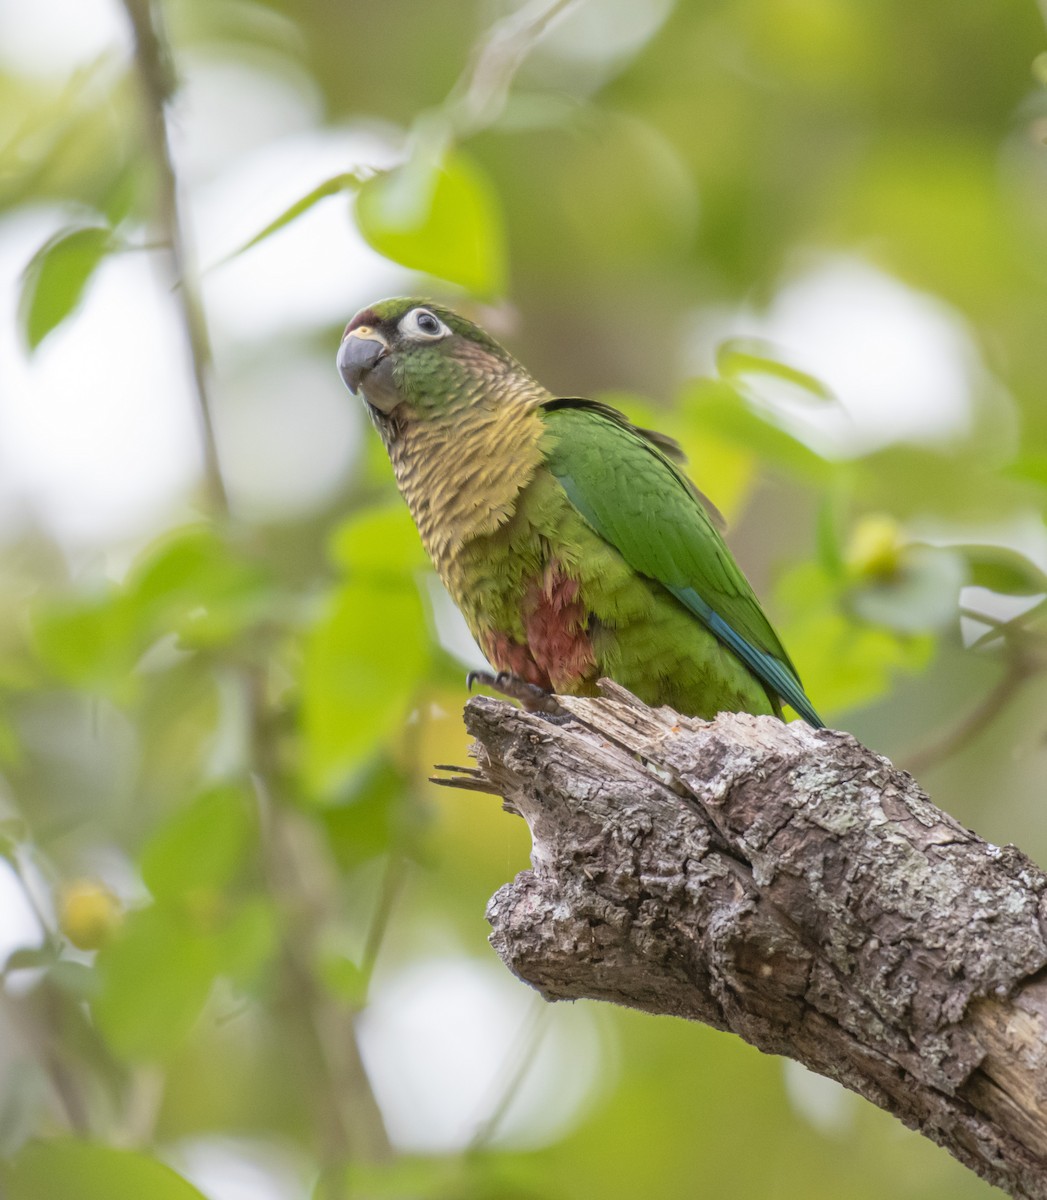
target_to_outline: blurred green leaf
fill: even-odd
[[[266,897],[256,895],[232,909],[214,932],[216,955],[221,964],[222,975],[245,987],[250,987],[257,976],[271,966],[276,947],[279,930],[278,918],[272,902]]]
[[[133,103],[137,82],[128,68],[114,70],[113,55],[104,51],[54,80],[55,86],[43,86],[27,74],[5,72],[0,76],[5,120],[4,136],[0,138],[0,207],[59,202],[106,213],[113,222],[127,212],[126,196],[118,201],[114,193],[126,189],[128,173],[145,176]]]
[[[369,758],[404,717],[431,660],[427,618],[417,581],[421,569],[428,569],[416,530],[405,507],[399,504],[360,512],[341,526],[332,540],[332,555],[348,573],[348,580],[329,595],[323,612],[306,637],[302,679],[303,693],[304,773],[311,789],[329,795]]]
[[[318,972],[329,992],[351,1007],[361,1007],[366,999],[368,988],[368,976],[360,967],[345,955],[332,953],[321,956],[318,963]]]
[[[34,1141],[24,1147],[7,1169],[0,1174],[7,1200],[206,1200],[205,1196],[168,1166],[141,1153],[72,1139]]]
[[[952,548],[966,560],[969,572],[968,583],[1000,593],[1011,595],[1033,595],[1047,592],[1047,575],[1034,563],[1022,553],[1007,547],[995,545],[958,545]]]
[[[506,254],[500,209],[496,193],[481,168],[460,150],[454,150],[433,161],[422,150],[404,165],[365,182],[356,195],[356,218],[362,234],[375,250],[401,265],[445,279],[481,296],[497,296],[505,290]]]
[[[751,452],[768,465],[779,468],[805,481],[823,484],[835,475],[834,467],[791,435],[754,412],[733,386],[725,382],[699,379],[690,382],[680,396],[681,420],[687,424],[721,438],[728,443]]]
[[[118,936],[98,953],[97,967],[102,984],[91,1008],[98,1027],[116,1053],[126,1060],[163,1059],[180,1045],[201,1013],[220,963],[215,943],[185,915],[159,903],[130,914]]]
[[[122,586],[108,586],[97,594],[63,596],[41,602],[34,613],[33,636],[39,657],[60,678],[75,685],[99,690],[123,701],[136,690],[135,668],[145,651],[165,635],[176,635],[182,649],[209,648],[227,644],[253,625],[272,618],[277,597],[265,572],[209,526],[197,524],[165,535],[141,555]]]
[[[331,540],[331,556],[349,574],[357,573],[401,582],[416,576],[419,571],[431,569],[419,536],[407,506],[400,501],[391,505],[365,510],[340,526]]]
[[[367,176],[357,172],[342,172],[322,182],[295,202],[241,246],[214,264],[219,267],[253,248],[284,228],[324,199],[342,193],[355,191],[361,186]]]
[[[721,377],[729,383],[744,387],[751,376],[764,376],[786,383],[811,399],[823,402],[836,402],[836,397],[828,387],[812,375],[781,361],[776,355],[776,346],[758,339],[746,338],[731,338],[720,343],[716,352],[716,367]]]
[[[247,556],[242,547],[223,537],[213,525],[194,525],[167,534],[150,546],[136,563],[127,581],[127,595],[149,642],[164,633],[175,631],[184,646],[196,648],[225,644],[256,621],[272,617],[275,594],[265,571]]]
[[[648,272],[668,265],[692,249],[700,207],[694,178],[683,163],[677,146],[654,124],[601,107],[588,111],[566,166],[559,199],[571,224],[572,249],[584,252],[594,274],[613,277],[614,272]],[[613,178],[613,187],[601,184]]]
[[[387,1164],[354,1163],[344,1170],[325,1173],[317,1184],[311,1200],[338,1200],[342,1196],[366,1197],[370,1200],[537,1200],[547,1194],[513,1178],[515,1174],[530,1174],[518,1171],[518,1163],[506,1155],[474,1154],[449,1158],[402,1157]]]
[[[825,496],[818,510],[816,530],[817,557],[820,565],[830,577],[840,577],[844,569],[844,562],[841,531],[843,521],[839,491],[831,490]]]
[[[140,862],[143,880],[157,899],[175,899],[199,889],[219,889],[229,882],[243,861],[254,849],[255,824],[250,794],[242,787],[220,786],[203,793],[158,830],[143,849]]]
[[[35,611],[33,619],[33,636],[39,657],[59,678],[77,686],[88,687],[126,699],[135,684],[130,674],[143,649],[133,603],[122,590],[111,587],[95,595],[69,596],[43,602]]]
[[[105,256],[113,250],[115,243],[110,228],[90,226],[60,232],[51,238],[36,252],[24,271],[19,310],[23,335],[29,348],[33,351],[49,333],[74,310],[91,275]]]
[[[1038,485],[1043,489],[1047,488],[1047,454],[1038,454],[1029,452],[1023,454],[1015,461],[1005,468],[1002,473],[1011,478],[1029,481]]]
[[[99,984],[97,972],[89,965],[67,958],[63,958],[54,963],[48,974],[48,978],[57,988],[79,1000],[89,999],[97,995]]]
[[[25,946],[19,947],[9,953],[3,965],[4,973],[18,970],[39,968],[53,965],[56,961],[56,950],[51,944],[41,946]]]
[[[880,698],[891,689],[896,672],[915,673],[926,669],[932,658],[935,642],[931,635],[896,631],[853,618],[846,603],[846,584],[813,561],[794,566],[779,580],[775,592],[778,610],[785,615],[777,623],[814,705],[825,715],[832,717]],[[900,622],[906,613],[903,605],[899,605]]]
[[[374,752],[408,716],[408,709],[430,659],[429,638],[422,599],[413,583],[399,584],[378,579],[358,579],[337,588],[306,640],[302,679],[303,696],[304,772],[309,788],[327,796]]]
[[[323,811],[323,820],[328,842],[340,868],[346,871],[386,852],[395,838],[398,804],[408,784],[406,777],[385,756],[373,760],[354,776],[351,788],[338,805],[332,805]]]

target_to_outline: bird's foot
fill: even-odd
[[[503,671],[494,674],[484,671],[470,671],[466,679],[467,689],[471,692],[475,684],[480,684],[502,695],[520,702],[526,710],[553,716],[566,716],[565,710],[558,704],[554,694],[509,672]]]

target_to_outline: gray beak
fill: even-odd
[[[354,394],[358,392],[364,375],[376,366],[379,361],[388,353],[388,344],[378,333],[366,326],[362,326],[348,334],[342,342],[338,352],[337,365],[342,378],[348,389]]]

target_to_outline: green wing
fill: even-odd
[[[550,401],[543,406],[543,417],[549,430],[547,464],[577,510],[599,535],[617,549],[631,568],[661,583],[754,672],[764,685],[815,727],[823,725],[807,698],[791,661],[692,485],[648,432],[634,427],[617,410],[591,402],[573,399]]]

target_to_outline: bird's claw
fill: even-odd
[[[500,671],[496,674],[485,671],[472,670],[467,674],[466,681],[467,690],[471,692],[476,684],[480,684],[504,696],[518,701],[529,711],[540,712],[552,715],[561,715],[564,711],[557,702],[554,694],[507,671]]]

